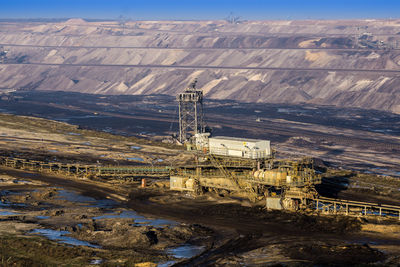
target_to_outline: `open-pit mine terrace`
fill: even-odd
[[[273,103],[301,103],[328,104],[343,107],[358,107],[400,112],[400,99],[398,89],[400,23],[396,20],[314,21],[245,21],[235,24],[224,21],[173,21],[89,22],[79,19],[72,19],[67,21],[49,22],[7,21],[0,22],[0,87],[19,90],[33,90],[70,91],[100,94],[160,94],[175,95],[197,77],[206,97],[214,99],[230,99],[248,102]]]

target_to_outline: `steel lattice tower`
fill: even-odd
[[[196,87],[197,79],[184,91],[177,96],[177,100],[179,103],[179,140],[182,144],[189,140],[190,136],[192,136],[198,133],[204,133],[203,108],[203,94],[202,90],[198,90],[194,87]]]

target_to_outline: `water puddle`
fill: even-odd
[[[130,160],[139,161],[143,161],[145,160],[139,157],[129,157],[125,159]]]
[[[17,213],[8,209],[8,208],[19,207],[25,207],[26,205],[27,204],[19,203],[14,203],[7,201],[3,201],[0,201],[0,216],[6,216],[15,215],[19,215],[19,213]],[[3,190],[1,191],[0,192],[0,196],[3,196],[15,194],[17,193],[6,190]]]
[[[70,234],[70,232],[68,231],[60,231],[49,229],[35,229],[29,232],[29,233],[42,235],[51,240],[54,240],[58,242],[75,246],[85,246],[95,248],[100,248],[100,246],[92,244],[88,242],[79,240],[65,235]]]
[[[172,256],[178,259],[188,259],[198,255],[204,252],[205,247],[203,246],[197,246],[188,244],[184,244],[184,245],[178,247],[172,248],[170,248],[166,250],[168,255]],[[177,262],[175,261],[166,261],[168,262],[163,262],[158,264],[157,267],[168,267],[173,265]]]
[[[32,184],[32,182],[31,181],[21,180],[13,180],[13,183],[19,184],[18,183],[28,184]]]
[[[11,208],[14,207],[26,207],[27,205],[23,203],[13,203],[5,201],[1,201],[0,204],[0,208],[5,207]]]
[[[104,199],[98,200],[94,198],[77,194],[76,192],[67,190],[59,190],[58,193],[58,198],[66,200],[72,202],[79,202],[80,204],[84,204],[91,207],[110,208],[111,208],[117,205],[117,202],[114,201],[109,199]]]
[[[174,248],[167,249],[167,253],[172,256],[173,256],[176,258],[184,259],[185,258],[191,258],[198,255],[204,251],[205,247],[203,246],[198,246],[187,244],[185,244],[185,245]]]
[[[134,211],[123,211],[120,213],[114,213],[106,214],[99,216],[93,217],[94,220],[117,218],[126,218],[133,219],[136,225],[147,225],[155,227],[174,226],[178,225],[178,222],[162,219],[155,219],[147,218],[138,214]],[[58,190],[58,198],[60,198],[72,202],[77,202],[92,207],[106,208],[111,208],[116,207],[118,203],[112,200],[108,199],[104,199],[98,200],[94,198],[80,195],[74,191],[64,190]]]
[[[69,131],[68,135],[76,136],[80,136],[81,134],[80,133],[70,132]]]
[[[81,195],[78,194],[72,191],[64,190],[59,190],[58,193],[58,197],[64,199],[68,201],[75,202],[80,202],[87,203],[96,202],[96,199],[94,198]]]
[[[177,262],[173,261],[169,261],[161,263],[160,263],[156,266],[159,267],[168,267],[173,265]]]
[[[20,214],[12,211],[4,210],[0,210],[0,216],[9,216],[14,215],[18,215]]]
[[[122,218],[126,218],[133,219],[136,226],[137,225],[147,225],[155,227],[174,226],[178,225],[178,223],[173,221],[162,219],[155,219],[147,218],[143,216],[137,214],[136,212],[132,211],[124,211],[119,214],[113,213],[114,214],[109,214],[93,217],[93,219],[98,220],[103,219]]]
[[[150,225],[154,227],[170,226],[174,226],[178,225],[178,223],[173,221],[162,219],[152,219],[149,224]]]
[[[139,146],[138,146],[131,146],[130,145],[131,149],[139,150],[143,148]]]
[[[43,216],[39,215],[41,216],[36,216],[37,219],[48,219],[51,217],[49,216]]]
[[[91,260],[89,264],[94,265],[98,265],[102,264],[104,260],[102,259],[95,259]]]

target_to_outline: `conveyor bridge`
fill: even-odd
[[[78,177],[86,177],[113,178],[122,178],[140,176],[149,176],[153,175],[162,176],[169,176],[172,167],[164,166],[102,166],[94,165],[74,164],[70,164],[55,162],[45,162],[20,158],[4,157],[0,157],[0,165],[13,168],[26,170],[61,174]]]

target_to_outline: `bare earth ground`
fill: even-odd
[[[7,205],[7,211],[12,210],[15,214],[1,214],[0,230],[2,242],[1,255],[1,260],[11,266],[15,263],[20,266],[59,265],[71,264],[80,265],[94,264],[96,260],[108,266],[132,266],[138,263],[148,262],[148,266],[156,266],[153,264],[176,260],[172,253],[167,253],[168,249],[186,244],[193,239],[200,245],[205,246],[211,242],[211,230],[199,226],[167,221],[156,221],[152,225],[152,219],[139,217],[120,203],[109,199],[112,195],[113,190],[105,190],[92,183],[76,181],[76,184],[63,178],[57,179],[64,182],[50,181],[44,177],[5,171],[1,176],[2,201],[3,205]],[[61,236],[56,238],[61,240],[60,244],[47,241],[40,237],[40,231],[50,234],[64,231],[64,236],[79,239],[78,243],[73,242],[77,240],[63,240]],[[117,201],[123,198],[123,190],[118,190]],[[17,242],[18,245],[8,249],[6,243]],[[32,247],[28,253],[22,251],[24,246]],[[84,192],[86,196],[75,193],[77,189]],[[75,190],[66,190],[59,185],[64,185]],[[64,256],[58,255],[65,249]],[[48,182],[40,182],[42,179]]]
[[[271,140],[272,145],[281,157],[294,156],[311,156],[327,161],[331,165],[366,172],[400,177],[400,115],[381,111],[350,108],[337,108],[330,106],[280,104],[250,104],[228,100],[224,101],[205,99],[205,116],[207,124],[211,127],[214,135],[223,135]],[[103,96],[75,93],[24,92],[13,94],[16,99],[9,101],[0,101],[2,111],[20,115],[37,116],[72,123],[81,127],[130,136],[146,137],[146,139],[159,140],[165,139],[178,129],[177,120],[177,103],[173,97],[162,95],[140,96]],[[80,149],[79,153],[84,153],[88,147],[83,142],[77,145]],[[99,150],[100,156],[108,157],[106,152]],[[4,135],[0,137],[10,142],[8,136]],[[68,136],[67,139],[73,140],[74,136]],[[119,156],[114,154],[113,159]]]
[[[377,265],[400,265],[400,226],[397,220],[377,220],[373,218],[330,216],[308,213],[271,212],[230,195],[220,196],[209,194],[197,197],[168,190],[168,182],[156,179],[150,181],[149,188],[138,188],[138,183],[122,183],[118,181],[80,180],[73,178],[49,176],[1,168],[2,204],[13,203],[10,208],[19,215],[1,215],[0,229],[7,229],[8,234],[1,234],[3,262],[34,265],[47,264],[58,265],[68,263],[79,265],[89,264],[92,260],[101,259],[103,265],[131,265],[141,262],[157,263],[171,261],[178,266],[261,266],[281,264],[289,266],[310,265],[326,265],[347,266],[373,263]],[[123,161],[126,155],[144,158],[149,163],[149,159],[176,157],[189,160],[191,155],[172,146],[155,142],[148,144],[143,140],[132,137],[120,137],[110,134],[78,129],[71,125],[32,118],[3,115],[1,131],[12,141],[3,140],[1,144],[3,152],[23,156],[36,155],[39,159],[64,160],[83,162],[96,162],[99,150],[108,151],[110,156],[103,163],[111,162],[114,156],[119,155],[118,161],[124,163],[139,164],[144,162]],[[360,200],[368,199],[385,203],[400,202],[399,190],[398,178],[382,177],[343,170],[328,170],[319,191],[323,195],[334,194]],[[71,247],[41,238],[36,233],[29,233],[33,229],[65,230],[71,232],[70,236],[100,247],[76,246]],[[112,218],[92,219],[110,212],[118,214],[133,210],[144,216],[156,219],[161,218],[174,221],[179,225],[160,228],[141,224],[137,218]],[[166,248],[180,246],[184,244],[204,247],[199,255],[183,259],[174,257],[166,252]],[[88,205],[87,199],[80,199],[79,195],[92,198],[102,203],[109,198],[117,203],[112,207]],[[86,153],[74,154],[74,145],[90,141],[93,146],[87,145]],[[78,193],[71,199],[62,199],[65,190]],[[57,148],[57,152],[46,150],[51,144]],[[19,244],[13,249],[9,250],[9,243]],[[30,247],[29,253],[20,253],[25,247]],[[51,216],[40,219],[36,216]],[[142,146],[132,150],[131,146]],[[63,250],[65,256],[60,256]]]
[[[310,214],[275,212],[268,212],[259,207],[244,206],[228,197],[224,200],[212,195],[196,198],[160,189],[134,189],[134,184],[129,187],[129,200],[119,208],[113,208],[113,212],[120,212],[128,207],[145,215],[184,222],[182,230],[169,230],[179,236],[175,238],[170,232],[142,226],[130,231],[125,219],[112,221],[111,225],[94,222],[90,218],[105,212],[96,208],[80,207],[74,203],[70,204],[57,199],[57,191],[61,187],[78,191],[85,195],[101,199],[110,194],[126,196],[127,185],[119,186],[90,181],[83,181],[38,175],[3,169],[3,173],[20,179],[46,182],[57,186],[38,191],[39,185],[33,193],[29,193],[29,186],[21,186],[24,193],[21,197],[17,195],[5,196],[2,200],[31,205],[40,201],[38,208],[45,207],[45,211],[38,212],[34,209],[22,217],[8,216],[5,221],[9,226],[12,219],[14,227],[26,231],[31,229],[44,227],[59,230],[69,230],[74,237],[101,245],[107,252],[98,251],[92,258],[100,258],[106,260],[105,264],[112,264],[116,261],[129,264],[130,261],[153,261],[169,260],[161,253],[166,246],[191,240],[192,243],[205,246],[205,251],[197,257],[180,262],[177,266],[218,265],[216,266],[237,265],[261,266],[280,263],[290,266],[317,264],[350,265],[380,261],[384,265],[395,265],[399,263],[399,238],[400,226],[396,221],[390,222],[343,217],[314,216]],[[159,243],[153,245],[148,237],[143,236],[150,231],[155,231]],[[123,248],[130,248],[140,252],[141,257],[121,252]],[[53,216],[39,223],[31,216],[48,215]],[[18,185],[3,187],[12,192],[19,192]],[[116,235],[123,232],[123,243]],[[186,238],[178,231],[184,231]],[[107,232],[114,237],[110,240]],[[146,253],[142,251],[144,246]]]

